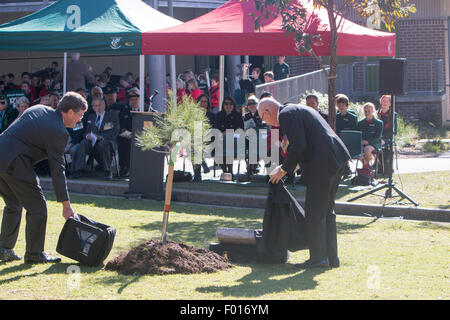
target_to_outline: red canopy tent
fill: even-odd
[[[270,17],[264,20],[264,27],[259,31],[254,31],[254,20],[250,13],[257,13],[254,2],[250,0],[231,0],[220,7],[202,16],[180,25],[156,31],[143,32],[142,37],[142,53],[149,55],[250,55],[273,56],[280,55],[293,56],[298,55],[293,37],[286,37],[286,33],[282,28],[282,22],[281,15],[277,18]],[[339,35],[337,52],[338,56],[395,56],[395,34],[369,29],[344,19],[339,31]],[[325,8],[313,8],[313,2],[308,0],[293,0],[307,8],[306,21],[306,29],[309,34],[320,34],[322,41],[313,42],[313,50],[319,56],[330,56],[329,39],[329,23],[328,14]]]

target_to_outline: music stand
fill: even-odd
[[[390,159],[388,169],[388,176],[389,174],[388,182],[379,186],[378,186],[371,190],[348,200],[346,201],[350,202],[359,199],[368,195],[373,194],[378,191],[383,189],[387,189],[384,196],[385,199],[393,197],[392,190],[395,190],[402,199],[406,199],[412,203],[416,206],[420,205],[398,188],[396,187],[392,177],[393,175],[393,168],[394,142],[395,136],[393,132],[388,146],[391,152],[389,152]],[[395,103],[396,99],[395,95],[391,95],[391,108],[390,121],[394,127]]]

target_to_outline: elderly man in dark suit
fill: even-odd
[[[292,173],[299,162],[303,168],[304,181],[307,188],[305,210],[307,229],[307,236],[310,255],[310,259],[303,263],[295,266],[302,268],[327,267],[339,267],[339,262],[337,246],[336,224],[334,210],[335,197],[345,163],[351,158],[344,144],[318,112],[308,107],[290,104],[283,107],[280,103],[272,98],[263,98],[258,105],[258,111],[263,120],[268,124],[274,126],[279,126],[289,141],[287,157],[283,165],[278,166],[269,174],[271,183],[277,184],[286,173]]]
[[[79,143],[81,144],[77,151],[83,153],[79,158],[84,159],[87,154],[93,153],[94,157],[103,168],[106,180],[111,180],[112,178],[111,166],[112,156],[112,148],[117,148],[117,137],[119,133],[119,120],[117,115],[110,111],[106,111],[106,105],[104,100],[100,98],[94,98],[92,101],[92,107],[95,113],[90,114],[87,121],[86,134],[85,138]]]
[[[8,105],[8,102],[6,96],[0,93],[0,133],[1,133],[6,130],[17,117],[18,117],[19,113],[18,109]]]
[[[73,92],[67,92],[59,103],[56,110],[39,104],[28,109],[4,132],[0,136],[0,150],[6,151],[0,153],[0,194],[5,202],[0,235],[0,260],[6,261],[22,259],[13,250],[17,240],[21,220],[22,208],[26,208],[26,242],[25,263],[59,262],[60,258],[53,257],[44,251],[44,247],[47,217],[46,201],[37,177],[33,170],[33,165],[44,159],[48,159],[54,188],[57,201],[62,203],[63,209],[63,217],[67,219],[75,214],[70,203],[66,183],[65,172],[64,153],[69,137],[66,127],[72,128],[81,120],[87,107],[87,103],[84,98]]]

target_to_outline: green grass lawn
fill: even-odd
[[[23,261],[0,263],[0,299],[258,299],[449,299],[449,257],[450,233],[448,224],[394,220],[376,220],[365,218],[337,216],[338,238],[341,267],[336,269],[306,271],[297,269],[291,264],[301,262],[308,258],[308,251],[292,252],[289,262],[283,265],[240,264],[229,270],[208,274],[127,276],[105,270],[101,267],[86,267],[77,265],[73,260],[63,257],[62,263],[51,265],[24,265]],[[76,211],[98,221],[114,226],[118,231],[113,249],[106,261],[116,257],[119,252],[127,250],[151,238],[160,238],[163,203],[149,200],[128,200],[120,198],[80,196],[72,195],[72,202]],[[173,204],[168,226],[169,240],[187,243],[199,247],[207,248],[210,242],[216,241],[215,231],[217,227],[261,228],[263,210],[237,209],[208,206],[178,204]],[[47,193],[49,213],[47,229],[46,250],[54,254],[58,237],[64,222],[62,217],[60,204],[56,203],[52,193]],[[25,246],[24,239],[25,216],[15,250],[18,254],[23,255]],[[0,199],[0,209],[4,205]]]
[[[404,192],[413,199],[418,202],[421,207],[433,208],[450,209],[450,171],[440,171],[438,172],[429,172],[409,174],[394,175],[394,182],[398,188]],[[231,182],[223,183],[213,180],[207,180],[201,183],[183,182],[173,184],[175,189],[186,189],[203,191],[258,195],[267,195],[267,186],[262,177],[258,177],[258,182],[246,183],[248,182],[240,183]],[[353,186],[348,179],[340,184],[336,197],[336,201],[345,202],[349,199],[370,190],[370,187]],[[373,195],[362,198],[355,201],[352,203],[377,204],[383,204],[385,201],[384,196],[384,191],[379,191],[378,196]],[[293,187],[288,185],[288,188],[295,197],[304,199],[306,188],[298,184]],[[400,199],[397,197],[386,200],[386,204],[393,204]],[[386,183],[388,178],[380,177],[378,183]],[[411,204],[407,200],[403,200],[403,203]],[[395,190],[392,195],[397,196]]]

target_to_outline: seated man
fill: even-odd
[[[338,94],[335,101],[337,109],[339,110],[336,115],[336,133],[339,135],[342,130],[357,130],[358,121],[357,116],[352,110],[348,110],[349,100],[347,96],[343,94]]]
[[[381,149],[381,139],[383,128],[383,122],[376,118],[375,108],[374,104],[369,102],[369,103],[364,104],[363,108],[364,108],[365,119],[359,120],[357,129],[362,132],[363,158],[364,168],[369,168],[373,155],[372,156],[373,151]]]
[[[80,143],[81,145],[78,152],[82,152],[81,158],[85,159],[85,155],[93,153],[94,157],[104,170],[104,175],[105,179],[110,180],[112,179],[111,165],[112,158],[111,153],[112,149],[116,144],[119,131],[119,121],[117,115],[111,112],[106,112],[105,110],[106,106],[104,100],[100,98],[94,98],[92,102],[92,107],[95,113],[89,115],[87,122],[86,135],[84,139]]]
[[[6,96],[0,93],[0,134],[8,128],[14,121],[18,116],[19,112],[18,110],[8,104]]]
[[[113,111],[118,117],[120,112],[125,106],[125,104],[117,101],[117,97],[118,95],[115,87],[108,85],[107,87],[106,85],[104,92],[104,96],[106,103],[106,110],[109,111]]]
[[[79,149],[84,147],[80,142],[82,141],[85,135],[85,127],[82,121],[81,121],[76,124],[74,128],[67,128],[69,135],[69,141],[65,149],[65,153],[69,153],[71,158],[71,162],[70,173],[69,178],[73,179],[82,178],[82,171],[84,170],[86,161],[85,156],[85,152],[80,152]]]
[[[120,134],[117,138],[119,159],[120,171],[120,177],[129,177],[130,161],[131,148],[132,138],[132,116],[131,111],[139,111],[139,103],[140,93],[138,88],[132,88],[129,93],[128,98],[128,105],[124,106],[119,115],[120,130]]]

